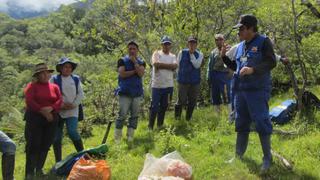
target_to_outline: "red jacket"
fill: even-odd
[[[54,112],[58,112],[60,109],[63,101],[62,100],[62,96],[58,86],[52,83],[47,82],[49,83],[29,83],[24,90],[25,97],[27,109],[32,111],[39,112],[41,108],[48,106],[52,107]]]

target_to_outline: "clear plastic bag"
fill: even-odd
[[[145,160],[143,169],[139,176],[138,180],[182,180],[180,179],[188,180],[192,179],[192,167],[184,161],[184,160],[177,151],[168,154],[160,158],[157,158],[153,156],[154,155],[148,153]]]

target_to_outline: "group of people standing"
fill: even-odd
[[[48,68],[46,64],[42,63],[36,65],[33,75],[33,81],[27,85],[24,90],[26,103],[26,108],[25,117],[26,123],[25,128],[26,150],[26,156],[25,177],[27,180],[44,175],[42,170],[44,166],[50,146],[53,145],[56,163],[61,160],[62,152],[61,142],[62,142],[63,129],[64,123],[66,123],[68,134],[78,152],[84,149],[82,141],[77,129],[79,117],[81,110],[80,105],[83,98],[83,92],[80,80],[78,76],[72,74],[78,65],[69,59],[64,57],[56,64],[57,75],[51,76],[54,70]]]
[[[220,105],[224,103],[229,104],[232,110],[235,111],[235,123],[237,135],[236,144],[235,157],[242,159],[247,147],[251,123],[255,123],[256,130],[259,135],[263,154],[263,162],[261,170],[265,171],[269,169],[272,161],[271,148],[271,143],[272,125],[269,119],[269,110],[268,101],[270,97],[271,87],[271,71],[276,65],[276,57],[270,39],[267,37],[258,33],[258,22],[255,16],[251,15],[242,15],[238,23],[234,28],[238,30],[238,35],[241,42],[232,48],[226,44],[223,34],[219,34],[215,35],[215,41],[217,48],[213,49],[209,57],[207,74],[208,80],[211,90],[211,101],[217,112],[220,112]],[[177,76],[178,91],[178,96],[174,111],[176,119],[181,119],[182,110],[186,109],[185,119],[190,122],[196,104],[200,89],[201,75],[201,68],[204,64],[203,55],[197,47],[198,41],[196,37],[190,36],[187,41],[187,48],[180,51],[177,57],[171,52],[172,41],[168,36],[164,36],[161,40],[162,49],[154,52],[152,56],[152,97],[149,115],[149,130],[153,130],[157,119],[157,128],[162,128],[164,123],[165,114],[168,107],[168,101],[172,96],[174,84],[174,76],[175,72]],[[127,114],[130,113],[127,135],[127,139],[130,143],[133,139],[134,131],[137,127],[137,123],[140,101],[143,97],[143,90],[142,79],[145,69],[145,64],[138,56],[139,45],[136,42],[132,41],[128,43],[129,55],[122,58],[118,61],[119,83],[118,91],[120,107],[119,117],[116,121],[115,136],[115,141],[119,143],[122,136],[123,123]]]
[[[271,71],[276,65],[276,57],[270,39],[258,33],[257,18],[251,15],[242,15],[238,24],[233,28],[238,29],[238,34],[241,42],[230,49],[224,41],[224,36],[220,34],[215,35],[215,41],[217,48],[213,49],[209,57],[207,75],[211,91],[212,103],[218,113],[220,109],[220,105],[224,102],[232,105],[232,109],[235,110],[235,127],[237,134],[235,155],[241,160],[247,148],[251,122],[254,122],[259,135],[263,153],[263,159],[262,170],[269,170],[272,161],[271,144],[272,124],[268,117],[269,113],[268,101],[270,97],[271,85]],[[26,179],[32,179],[36,176],[42,176],[44,166],[50,146],[53,145],[56,163],[62,159],[62,138],[64,125],[66,123],[68,134],[78,152],[84,150],[83,143],[77,129],[79,120],[83,119],[83,113],[81,102],[84,96],[80,78],[72,73],[78,65],[66,57],[60,59],[56,66],[57,75],[51,76],[54,71],[44,63],[37,64],[33,74],[33,81],[27,85],[24,90],[26,103],[25,121],[26,159],[25,175]],[[175,119],[181,119],[182,109],[186,110],[185,120],[191,120],[200,90],[201,74],[201,68],[204,64],[203,55],[197,47],[199,42],[196,37],[190,36],[187,41],[187,47],[179,52],[177,58],[171,51],[173,40],[167,36],[163,36],[161,40],[162,49],[154,52],[152,56],[152,98],[150,107],[148,128],[152,131],[156,123],[158,128],[162,128],[164,124],[165,114],[173,93],[175,73],[177,77],[178,95],[174,110]],[[139,46],[134,40],[127,44],[128,54],[118,60],[118,87],[116,91],[119,98],[119,113],[115,125],[114,138],[117,144],[121,141],[124,123],[128,114],[130,114],[127,126],[127,142],[133,142],[134,132],[138,125],[138,117],[140,109],[140,104],[143,97],[143,77],[145,73],[146,63],[138,56]],[[3,154],[2,159],[2,166],[3,180],[13,180],[15,145],[10,138],[0,131],[0,149]]]

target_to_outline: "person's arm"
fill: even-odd
[[[134,64],[136,74],[140,77],[142,77],[144,75],[145,71],[145,67],[146,65],[144,61],[142,64],[138,64],[137,60],[135,64],[135,66]]]
[[[201,67],[203,59],[203,54],[199,51],[198,50],[199,56],[197,59],[194,54],[190,54],[190,60],[192,64],[194,67],[194,68],[199,69]]]
[[[122,78],[127,78],[132,76],[136,74],[136,70],[128,71],[125,70],[125,67],[123,59],[119,59],[118,62],[118,66],[117,64],[119,76]]]
[[[179,67],[180,62],[182,57],[182,52],[181,50],[178,54],[177,59],[176,57],[177,66]]]
[[[161,69],[174,70],[177,68],[177,64],[173,64],[163,63],[158,62],[154,63],[154,65],[157,69]]]
[[[207,73],[206,76],[208,81],[209,79],[210,81],[210,68],[213,54],[211,51],[209,58],[208,59]]]
[[[78,94],[76,96],[75,101],[74,99],[73,104],[75,107],[80,105],[81,102],[84,97],[83,89],[82,88],[82,84],[80,80],[79,79],[78,88]]]
[[[236,71],[237,67],[236,61],[232,61],[228,56],[222,56],[222,59],[226,66],[231,69],[231,70]]]
[[[175,63],[170,64],[168,63],[161,63],[159,60],[159,54],[157,50],[153,55],[152,58],[152,63],[154,67],[158,69],[162,69],[175,70],[177,68],[177,64]]]
[[[275,66],[276,68],[276,56],[275,56],[273,48],[272,43],[268,37],[264,42],[263,46],[261,52],[262,50],[262,60],[260,64],[254,67],[253,68],[253,73],[257,75],[260,75],[272,70]]]
[[[56,94],[57,98],[56,102],[50,107],[52,107],[54,112],[59,112],[61,108],[63,101],[61,93],[59,87],[55,85],[54,88],[54,93]]]
[[[234,71],[236,71],[237,67],[236,61],[232,61],[226,54],[228,48],[227,46],[229,45],[225,44],[224,44],[221,49],[221,54],[220,52],[223,61],[227,67]]]
[[[39,112],[41,108],[41,107],[35,100],[35,94],[34,89],[35,87],[31,84],[33,83],[29,83],[25,89],[24,91],[26,104],[28,108],[29,108],[34,111]]]

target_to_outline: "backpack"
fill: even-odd
[[[295,100],[289,99],[287,100],[286,100],[279,105],[271,109],[269,113],[269,117],[271,121],[276,123],[279,124],[284,124],[288,122],[292,119],[294,115],[296,110],[296,106],[297,104]]]
[[[53,79],[54,83],[58,85],[61,92],[62,92],[62,80],[61,75],[56,75],[52,77],[54,78]],[[82,121],[84,118],[83,105],[81,104],[79,104],[79,108],[78,121]],[[76,89],[76,94],[78,94],[78,86],[80,82],[80,78],[78,76],[72,75],[71,76],[75,83]]]

